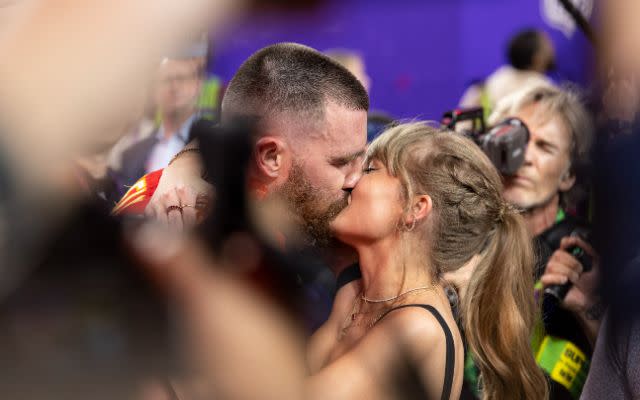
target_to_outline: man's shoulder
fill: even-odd
[[[157,129],[155,131],[145,138],[133,143],[127,148],[122,151],[122,171],[127,171],[142,165],[146,160],[146,155],[150,152],[157,141],[156,135]]]
[[[552,247],[558,247],[562,238],[568,236],[577,231],[589,231],[591,227],[589,222],[579,217],[567,213],[562,220],[558,221],[536,237],[537,240],[542,240],[549,244]]]
[[[158,131],[157,127],[151,134],[144,138],[131,144],[127,149],[123,151],[123,155],[131,154],[135,154],[147,149],[151,148],[157,141],[156,135]]]

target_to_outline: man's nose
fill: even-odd
[[[523,165],[532,165],[535,158],[534,149],[534,144],[530,142],[526,145],[525,151]]]
[[[362,168],[358,167],[354,168],[346,175],[345,180],[343,187],[343,191],[344,190],[348,192],[351,192],[358,182],[362,176]]]

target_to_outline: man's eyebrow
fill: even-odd
[[[540,138],[539,137],[536,141],[537,144],[543,146],[545,146],[556,150],[560,148],[555,144],[547,140]]]
[[[354,153],[350,154],[332,157],[329,160],[331,164],[347,164],[360,157],[364,156],[365,152],[365,148]]]

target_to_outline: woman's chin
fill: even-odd
[[[354,247],[356,247],[371,240],[367,235],[363,235],[363,233],[353,229],[358,224],[351,224],[345,227],[345,225],[340,225],[336,224],[335,228],[333,230],[334,235],[336,239],[345,244]]]
[[[342,237],[343,237],[345,232],[344,227],[345,226],[341,223],[341,219],[339,214],[329,225],[330,229],[335,237],[340,240],[342,241]]]
[[[350,225],[346,219],[342,218],[342,212],[330,223],[330,228],[333,233],[335,238],[342,242],[346,244],[350,244],[351,233],[349,229]]]

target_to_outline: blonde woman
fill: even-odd
[[[408,362],[414,366],[428,399],[458,399],[462,385],[464,346],[445,292],[444,274],[470,274],[470,278],[461,291],[461,317],[467,343],[480,369],[484,399],[542,399],[547,397],[546,382],[532,355],[529,342],[535,307],[533,297],[533,256],[528,235],[521,217],[503,202],[501,178],[485,155],[470,141],[453,133],[437,130],[419,122],[392,128],[375,140],[369,148],[363,176],[351,194],[350,203],[333,221],[332,226],[338,238],[357,249],[363,278],[338,292],[330,319],[315,334],[309,346],[308,361],[311,374],[307,387],[309,398],[357,399],[400,398],[397,374]]]

